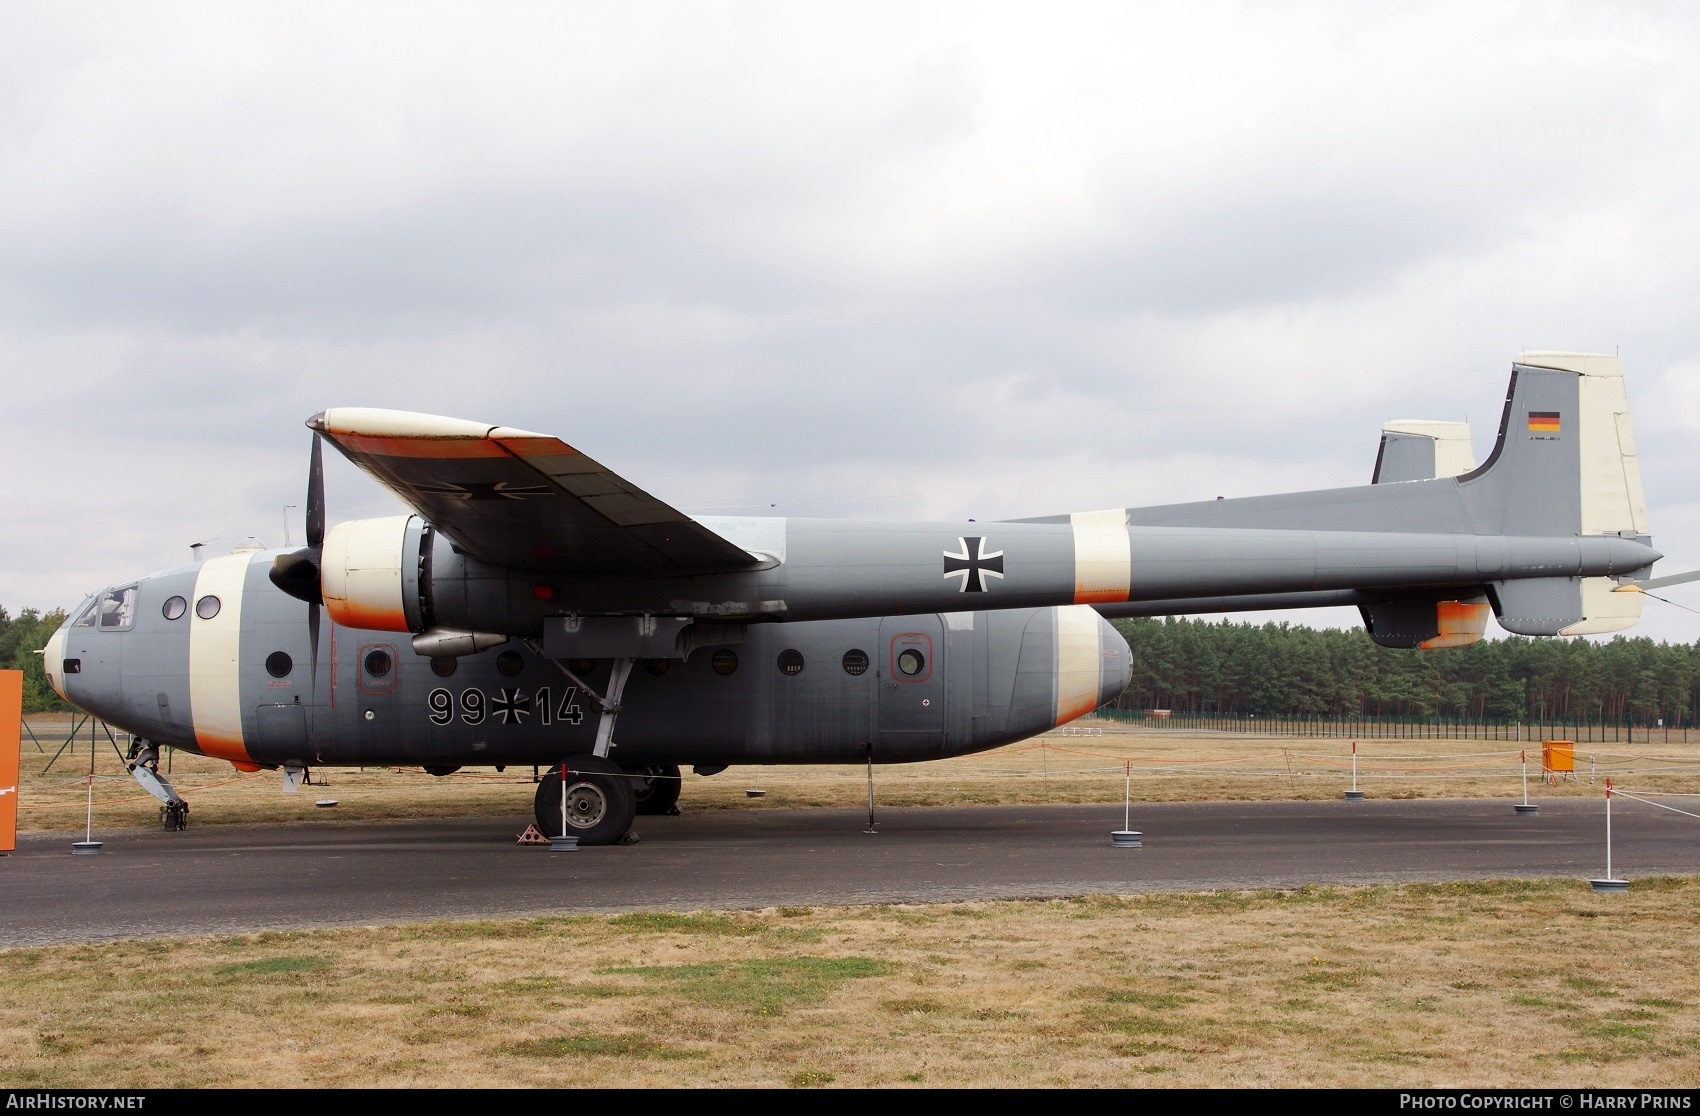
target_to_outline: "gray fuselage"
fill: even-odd
[[[322,624],[315,673],[305,605],[277,590],[266,576],[276,552],[254,550],[157,573],[102,593],[57,633],[47,652],[48,673],[69,701],[115,725],[155,742],[249,764],[462,766],[548,763],[591,751],[599,710],[596,700],[533,643],[516,641],[459,659],[415,655],[406,635]],[[687,658],[643,660],[626,686],[611,759],[628,767],[651,762],[690,764],[862,762],[907,762],[970,753],[1032,736],[1088,712],[1124,691],[1130,670],[1129,648],[1111,626],[1088,607],[1072,606],[751,625],[740,644],[695,648]],[[611,660],[563,664],[598,692],[606,692]]]

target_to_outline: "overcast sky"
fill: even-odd
[[[384,405],[510,424],[558,435],[685,511],[869,517],[1002,517],[1364,483],[1386,418],[1470,419],[1480,458],[1493,438],[1512,355],[1524,347],[1622,352],[1662,573],[1700,565],[1700,8],[1674,4],[734,4],[40,4],[0,2],[0,605],[69,608],[86,590],[186,559],[191,541],[284,543],[285,506],[303,503],[310,414],[333,405]],[[389,497],[338,458],[328,473],[332,520],[391,512]],[[1650,600],[1643,634],[1700,639],[1700,615]],[[1291,615],[1294,620],[1356,625],[1354,609]],[[1700,609],[1700,588],[1668,593]]]

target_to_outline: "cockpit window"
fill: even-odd
[[[99,627],[104,630],[127,630],[133,625],[137,598],[137,586],[133,585],[109,590],[100,597],[99,608]]]
[[[96,622],[98,598],[91,598],[71,626],[76,627],[94,627]]]

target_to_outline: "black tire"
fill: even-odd
[[[676,815],[681,786],[680,768],[676,765],[652,763],[630,771],[636,806],[636,813],[640,815],[659,816]]]
[[[567,835],[578,837],[581,846],[606,845],[618,842],[629,830],[636,813],[631,778],[612,761],[588,755],[574,757],[547,770],[538,785],[535,800],[535,817],[539,830],[547,836],[557,836],[562,828],[562,766],[567,770],[566,795],[567,800],[566,823]]]

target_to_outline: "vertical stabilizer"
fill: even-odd
[[[1371,483],[1377,484],[1462,475],[1476,467],[1469,425],[1463,421],[1407,420],[1389,420],[1383,425],[1381,441]]]
[[[1479,534],[1643,537],[1648,535],[1648,523],[1620,362],[1616,356],[1553,352],[1525,352],[1518,355],[1496,445],[1486,464],[1460,478],[1460,493],[1470,508]],[[1630,628],[1640,617],[1641,594],[1613,594],[1611,578],[1554,578],[1492,583],[1501,626],[1528,635],[1584,635]]]

